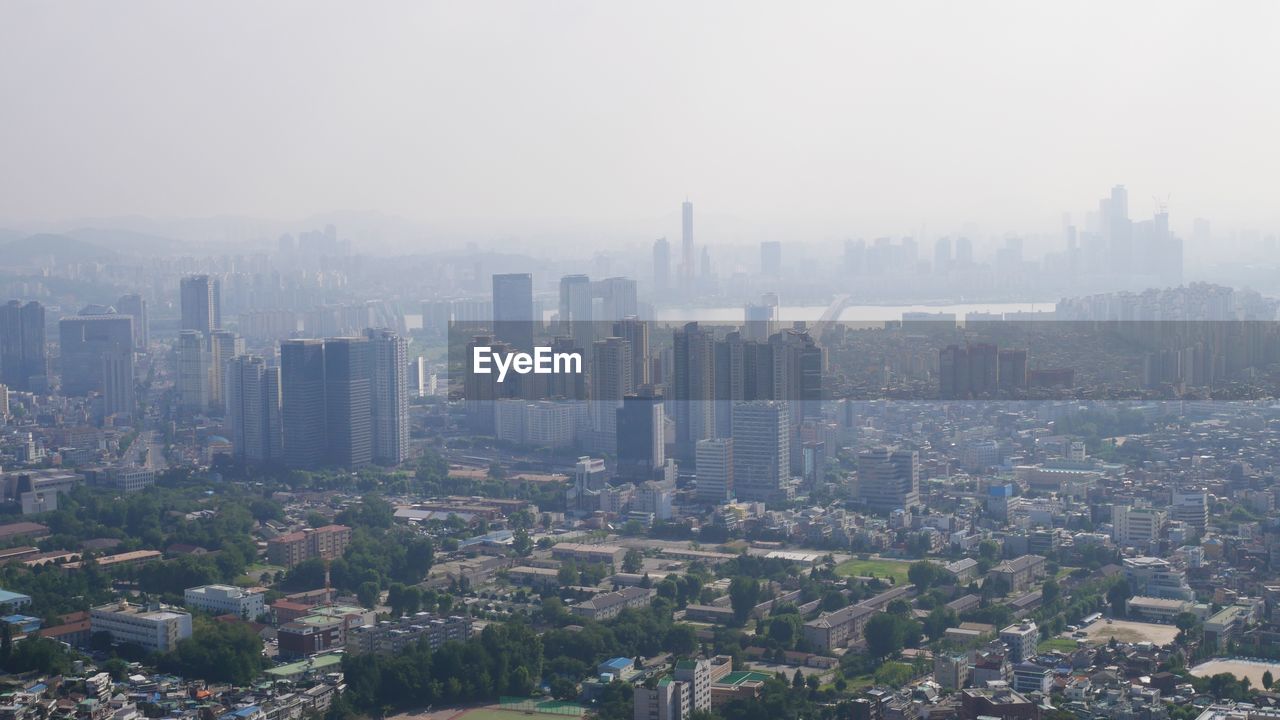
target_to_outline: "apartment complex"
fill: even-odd
[[[369,653],[384,654],[394,654],[421,640],[426,640],[433,651],[447,642],[463,642],[471,637],[472,623],[469,618],[458,616],[442,617],[423,612],[395,620],[385,621],[353,628],[347,634],[345,646],[347,652],[353,654]]]
[[[322,527],[285,534],[268,541],[268,559],[273,564],[291,567],[305,561],[318,558],[328,560],[341,557],[350,540],[351,528],[341,525],[329,525]]]

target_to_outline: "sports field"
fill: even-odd
[[[1083,629],[1088,635],[1087,642],[1094,645],[1107,644],[1113,636],[1117,641],[1131,643],[1150,642],[1158,646],[1170,645],[1176,638],[1179,632],[1177,626],[1121,620],[1115,620],[1109,623],[1105,620],[1099,620]]]
[[[1255,689],[1262,687],[1263,674],[1269,671],[1274,676],[1280,675],[1280,662],[1239,658],[1219,658],[1207,661],[1189,669],[1191,674],[1197,677],[1209,677],[1221,673],[1229,673],[1239,679],[1248,678]]]
[[[896,584],[906,583],[908,579],[909,562],[880,558],[870,558],[866,560],[855,558],[843,562],[836,566],[835,572],[841,576],[874,576],[883,578],[888,577],[893,578]]]
[[[518,718],[522,720],[529,720],[529,718],[552,718],[560,716],[531,711],[506,710],[494,708],[480,708],[468,711],[456,718],[468,720],[514,720]]]

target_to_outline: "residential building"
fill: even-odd
[[[999,640],[1008,647],[1010,652],[1009,659],[1015,664],[1027,661],[1035,657],[1037,646],[1040,640],[1040,630],[1032,620],[1025,620],[1017,624],[1008,626],[1000,631]]]
[[[617,591],[597,595],[585,601],[573,605],[569,608],[574,615],[598,621],[608,620],[614,618],[624,609],[631,608],[636,609],[646,607],[651,603],[656,592],[653,588],[628,587]]]
[[[307,560],[318,558],[329,560],[341,557],[350,540],[351,528],[341,525],[329,525],[320,528],[308,529],[279,536],[268,541],[267,553],[269,561],[273,564],[291,567]]]

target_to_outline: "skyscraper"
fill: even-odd
[[[1026,389],[1027,381],[1027,351],[1023,349],[1000,349],[998,353],[998,366],[997,381],[999,389],[1002,395]]]
[[[665,463],[665,440],[664,436],[665,414],[662,393],[650,385],[643,385],[633,394],[626,395],[616,411],[617,449],[617,477],[637,482],[652,479]]]
[[[741,500],[754,501],[769,501],[778,499],[783,496],[784,482],[790,473],[790,422],[788,405],[784,402],[763,400],[738,403],[733,407],[733,479],[735,495]]]
[[[59,334],[62,369],[62,392],[66,395],[87,395],[94,392],[102,393],[104,402],[104,414],[131,413],[133,408],[133,340],[132,317],[115,313],[112,308],[101,308],[101,314],[84,314],[59,320]]]
[[[734,498],[734,458],[732,437],[698,441],[696,448],[696,498],[700,502],[717,506]]]
[[[632,315],[612,324],[612,335],[627,340],[631,347],[632,367],[632,383],[635,388],[650,382],[649,361],[649,346],[648,325]]]
[[[372,397],[373,459],[380,464],[396,465],[406,460],[409,444],[409,427],[408,406],[409,402],[408,345],[406,339],[389,330],[381,329],[370,329],[365,332],[372,345]]]
[[[950,237],[944,237],[936,240],[934,249],[933,268],[934,275],[944,275],[948,273],[951,268],[952,262],[952,241]]]
[[[182,330],[179,334],[176,350],[177,362],[177,388],[180,406],[188,412],[201,413],[208,411],[211,403],[212,381],[211,360],[204,334],[196,330]]]
[[[39,302],[31,301],[24,304],[14,300],[0,307],[0,380],[12,390],[25,391],[46,385],[48,372],[46,349],[45,308]]]
[[[821,413],[823,363],[822,352],[807,332],[802,330],[787,329],[770,337],[769,344],[772,349],[773,388],[771,398],[789,403],[791,422],[796,425],[807,419],[820,417]]]
[[[593,429],[611,449],[617,449],[615,440],[617,411],[625,395],[634,392],[635,387],[632,378],[633,369],[630,342],[620,337],[611,337],[595,342],[592,357],[591,398],[591,416]]]
[[[761,267],[761,275],[767,277],[776,278],[781,276],[782,272],[782,250],[781,243],[777,241],[765,241],[760,243]]]
[[[678,457],[689,460],[694,459],[696,442],[714,437],[714,341],[710,331],[702,329],[695,322],[686,324],[682,329],[675,331],[673,338],[673,361],[672,403],[676,429],[675,446]]]
[[[683,288],[687,291],[692,289],[696,274],[695,265],[695,251],[693,229],[693,204],[687,200],[682,203],[682,240],[681,255],[682,263],[680,271]]]
[[[869,509],[881,511],[898,509],[909,510],[919,504],[919,464],[917,452],[882,447],[861,452],[857,457],[858,497],[864,501]]]
[[[326,439],[325,386],[325,342],[315,339],[284,340],[280,345],[281,405],[283,452],[286,465],[296,468],[308,468],[320,466],[325,458]]]
[[[146,352],[149,345],[149,321],[146,301],[138,294],[126,294],[119,299],[116,306],[118,311],[133,318],[134,343],[134,352]]]
[[[559,286],[559,321],[562,335],[569,331],[570,323],[592,321],[592,284],[588,275],[576,274],[562,277]]]
[[[224,330],[220,330],[212,333],[209,338],[209,382],[210,386],[209,403],[212,408],[218,411],[225,411],[225,375],[227,367],[233,357],[245,353],[245,344],[243,339],[233,332]]]
[[[565,276],[560,280],[559,291],[559,334],[573,338],[576,346],[590,350],[595,340],[593,329],[593,292],[592,283],[588,276],[579,274]]]
[[[255,355],[239,355],[231,360],[227,369],[227,417],[230,436],[237,459],[246,462],[272,462],[281,460],[282,440],[280,421],[279,368],[268,368],[263,358]]]
[[[599,311],[593,313],[595,320],[615,321],[638,314],[638,308],[637,289],[635,280],[625,277],[609,277],[592,284],[592,296],[600,300]]]
[[[331,464],[352,469],[368,465],[372,460],[372,388],[370,343],[365,337],[328,338],[323,345],[324,363],[325,419],[328,456]]]
[[[221,328],[221,301],[220,284],[217,278],[206,275],[194,275],[183,277],[180,282],[181,330],[195,330],[207,334]]]
[[[492,278],[494,333],[497,340],[504,342],[521,351],[530,352],[533,346],[533,330],[534,314],[532,292],[532,276],[527,273],[514,273],[510,274],[494,274]]]
[[[670,273],[670,245],[665,237],[654,241],[652,255],[654,292],[659,295],[671,290]]]

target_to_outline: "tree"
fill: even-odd
[[[899,598],[892,601],[886,606],[886,612],[899,617],[908,617],[911,613],[911,606],[907,601]]]
[[[1111,606],[1113,615],[1120,617],[1125,616],[1126,606],[1126,602],[1133,594],[1127,579],[1121,579],[1113,585],[1107,592],[1106,596],[1107,600]]]
[[[874,678],[877,683],[891,687],[902,687],[910,682],[914,673],[911,665],[900,662],[886,662],[875,673]]]
[[[532,553],[534,545],[527,531],[523,528],[519,528],[514,532],[512,546],[513,551],[519,556],[526,557]]]
[[[675,656],[684,656],[691,655],[696,651],[698,643],[696,632],[692,626],[682,623],[676,623],[667,631],[663,641],[663,649]]]
[[[800,689],[805,687],[805,678],[800,668],[797,668],[793,676],[792,683],[793,688]]]
[[[923,560],[912,563],[908,570],[908,580],[915,585],[918,593],[922,594],[934,585],[938,584],[944,580],[946,572],[942,567],[935,563]]]
[[[1273,686],[1274,678],[1272,672],[1269,670],[1263,672],[1264,673],[1261,679],[1263,689],[1269,689]]]
[[[623,559],[622,568],[623,572],[630,573],[637,573],[642,569],[644,556],[637,548],[629,549]]]
[[[373,608],[377,605],[380,598],[380,588],[377,583],[370,581],[361,584],[357,590],[357,598],[362,606],[368,608]]]
[[[731,605],[736,625],[741,626],[745,624],[755,606],[759,604],[760,592],[759,584],[756,578],[744,575],[737,575],[731,581],[729,591]]]
[[[262,655],[262,640],[248,624],[202,621],[197,624],[191,637],[179,641],[175,650],[162,656],[156,666],[166,672],[213,681],[245,685],[253,681],[265,667],[266,663]]]
[[[924,631],[930,640],[936,640],[942,637],[947,629],[957,624],[957,616],[955,612],[945,606],[938,606],[931,611],[924,622]]]
[[[676,583],[672,578],[668,577],[659,582],[657,586],[657,592],[658,596],[674,602],[678,594],[678,587]]]
[[[1055,580],[1049,579],[1044,582],[1042,586],[1042,604],[1049,605],[1056,601],[1061,595],[1061,588]]]
[[[883,658],[894,654],[901,650],[903,646],[902,628],[898,617],[890,614],[881,612],[872,616],[864,628],[864,636],[866,640],[869,652],[876,658]]]

